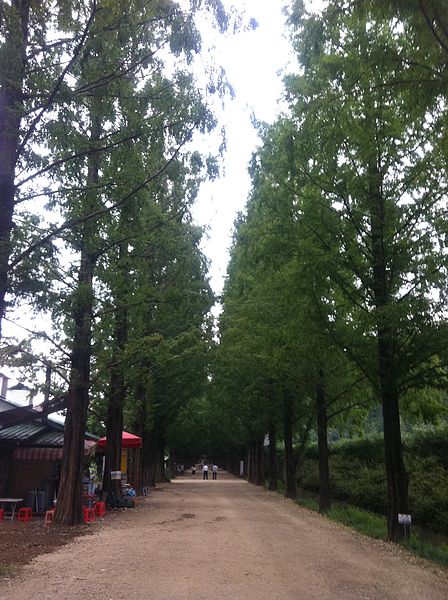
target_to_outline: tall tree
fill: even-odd
[[[86,40],[96,11],[96,2],[81,4],[75,8],[76,18],[70,17],[71,9],[67,2],[59,2],[56,7],[47,2],[35,3],[25,0],[15,0],[9,3],[2,1],[0,5],[1,25],[0,60],[2,67],[0,74],[0,127],[1,135],[0,150],[0,338],[2,321],[6,310],[6,296],[14,266],[28,255],[35,242],[33,231],[31,244],[24,248],[24,254],[13,253],[20,236],[19,222],[13,220],[17,208],[27,197],[38,198],[39,176],[51,168],[52,158],[45,152],[35,151],[35,145],[46,146],[46,142],[42,134],[42,127],[54,106],[64,101],[64,94],[67,77],[78,58]]]
[[[141,5],[137,3],[114,7],[114,11],[99,11],[91,30],[96,33],[87,43],[77,68],[76,94],[63,122],[59,121],[50,124],[55,149],[73,142],[72,160],[68,166],[65,160],[56,174],[60,180],[85,191],[83,195],[70,192],[65,196],[66,212],[73,223],[79,223],[80,235],[74,229],[66,236],[79,256],[79,281],[74,300],[74,334],[71,352],[71,370],[65,438],[65,448],[61,481],[64,485],[59,499],[56,519],[58,523],[70,524],[80,519],[80,487],[83,451],[81,440],[84,436],[90,384],[91,343],[95,294],[95,276],[99,257],[110,248],[127,242],[116,238],[125,232],[113,225],[123,217],[129,203],[138,204],[148,196],[141,193],[154,181],[166,181],[176,189],[189,193],[180,180],[182,175],[182,150],[196,128],[206,130],[215,124],[197,89],[194,79],[186,70],[192,54],[199,50],[199,39],[190,14],[183,13],[176,5],[164,6]],[[110,463],[118,461],[120,445],[124,388],[123,376],[116,371],[113,375],[115,384],[120,379],[121,392],[114,390],[108,423]],[[169,78],[163,73],[164,61],[157,53],[165,43],[171,43],[172,50],[179,58],[178,65]],[[125,343],[126,317],[121,306],[117,307],[116,318],[121,320],[120,331],[116,328],[116,350],[121,351]],[[132,164],[123,156],[122,148],[137,142],[142,155]],[[133,225],[137,236],[145,233],[134,209]],[[90,119],[90,126],[81,118],[86,109]],[[119,269],[125,269],[122,245]],[[102,77],[105,67],[111,76]],[[113,167],[118,168],[120,175],[116,175]]]
[[[408,87],[390,86],[396,75],[396,64],[387,58],[405,52],[411,42],[393,20],[378,19],[370,11],[353,11],[343,2],[332,2],[321,16],[304,16],[300,9],[291,16],[296,28],[295,44],[304,68],[304,76],[290,78],[287,87],[297,131],[297,154],[300,176],[297,193],[309,197],[309,205],[317,202],[330,214],[337,215],[338,219],[326,219],[327,232],[322,236],[322,227],[314,229],[316,246],[323,251],[331,251],[326,242],[329,234],[340,248],[333,256],[333,268],[328,274],[338,292],[339,301],[329,328],[334,339],[367,377],[381,399],[384,419],[385,463],[389,496],[388,535],[393,541],[402,535],[396,515],[408,511],[407,478],[402,455],[399,410],[399,398],[411,386],[438,385],[445,376],[439,362],[444,346],[443,307],[447,262],[439,244],[444,235],[444,205],[442,200],[447,188],[443,167],[444,157],[433,123],[441,123],[445,120],[444,107],[415,102]]]

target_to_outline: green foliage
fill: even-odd
[[[413,454],[426,458],[436,457],[446,470],[448,470],[447,440],[448,436],[448,426],[446,423],[438,427],[425,427],[415,428],[413,432],[404,437],[405,447]]]
[[[448,467],[447,463],[448,445],[447,426],[435,429],[418,430],[415,434],[408,434],[404,440],[404,452],[406,467],[409,474],[409,502],[414,524],[418,527],[437,533],[448,534]],[[384,470],[382,441],[380,437],[355,440],[342,440],[330,445],[331,490],[334,497],[359,507],[381,514],[387,514],[387,499],[386,480]],[[311,446],[307,452],[304,461],[299,466],[298,482],[303,488],[314,492],[318,491],[317,451],[315,446]]]
[[[352,506],[336,504],[325,513],[325,517],[342,524],[372,538],[382,540],[386,539],[387,530],[384,517],[378,515],[368,511]],[[412,532],[410,538],[401,542],[402,546],[415,555],[438,563],[447,566],[448,564],[448,545],[443,543],[439,543],[435,540],[431,542],[422,538],[419,534]],[[298,498],[297,503],[301,506],[314,511],[318,512],[318,502],[310,498]]]
[[[439,456],[425,456],[406,454],[406,465],[410,475],[410,509],[415,517],[415,522],[418,526],[438,532],[448,533],[448,469],[442,465]],[[445,443],[445,457],[447,446]]]
[[[326,514],[330,519],[344,524],[370,537],[378,539],[385,539],[387,532],[384,518],[372,513],[350,506],[334,506]]]
[[[313,498],[308,498],[301,496],[299,496],[296,500],[297,504],[309,510],[315,511],[317,512],[319,508],[319,504],[317,500]],[[284,493],[284,489],[283,492],[281,493]]]
[[[422,539],[417,535],[411,534],[410,540],[405,540],[401,543],[405,548],[414,554],[422,558],[436,562],[444,566],[448,566],[448,544],[445,543],[429,542]]]

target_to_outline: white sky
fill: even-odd
[[[245,9],[248,16],[256,19],[260,25],[256,30],[243,32],[225,37],[215,36],[214,61],[223,66],[236,94],[236,99],[228,101],[223,116],[227,139],[227,150],[224,160],[224,174],[219,180],[203,184],[193,211],[194,217],[199,224],[208,226],[208,239],[203,242],[203,251],[211,261],[210,274],[212,288],[217,293],[221,293],[226,271],[233,224],[237,212],[243,210],[250,188],[250,181],[247,171],[248,162],[259,140],[251,123],[251,112],[258,120],[273,122],[278,111],[278,103],[282,90],[282,81],[278,72],[287,66],[290,44],[283,35],[286,31],[284,23],[285,19],[282,12],[283,0],[240,0],[236,4],[239,10]]]

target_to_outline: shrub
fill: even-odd
[[[414,524],[432,531],[448,535],[448,427],[437,429],[419,430],[413,435],[407,435],[404,439],[404,455],[410,483],[409,488],[410,511],[412,515]],[[382,438],[376,436],[368,439],[340,440],[330,445],[330,483],[332,497],[367,510],[385,515],[387,511],[387,488],[384,467]],[[298,483],[303,489],[318,492],[318,474],[317,447],[314,443],[307,451],[303,461],[299,466]]]

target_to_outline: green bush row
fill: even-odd
[[[448,535],[448,428],[429,431],[420,431],[412,436],[406,436],[404,440],[404,458],[409,477],[409,502],[414,524],[428,530]],[[383,457],[383,442],[381,438],[376,437],[371,439],[338,441],[330,446],[330,465],[331,493],[334,498],[380,514],[387,514],[387,491]],[[318,492],[318,476],[317,447],[309,447],[299,468],[298,483],[302,488],[312,491]]]

